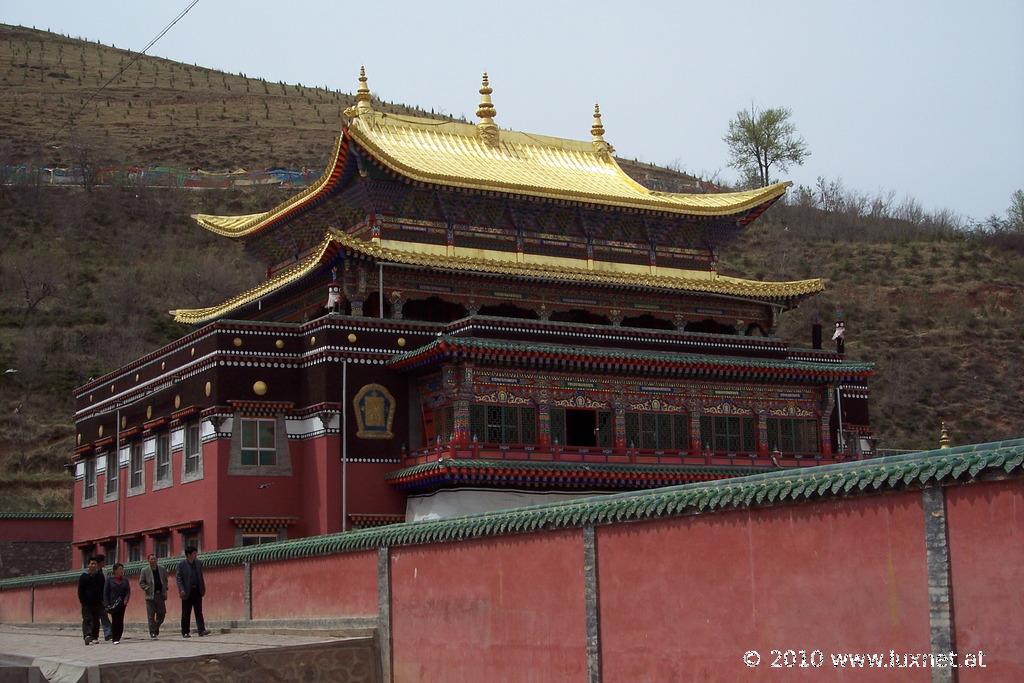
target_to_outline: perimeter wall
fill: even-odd
[[[210,621],[363,618],[378,620],[385,680],[404,681],[734,681],[743,680],[1024,681],[1024,481],[1020,467],[1000,466],[950,479],[942,463],[919,463],[906,470],[902,457],[873,463],[823,468],[817,473],[765,475],[713,485],[695,485],[432,523],[411,524],[208,554],[206,612]],[[73,572],[16,585],[18,580],[0,582],[0,623],[74,622],[79,619]],[[936,670],[912,666],[895,670],[891,665],[921,663],[923,654],[950,651],[983,653],[983,667]],[[835,667],[832,655],[883,653],[886,668]],[[130,605],[128,621],[144,622],[144,604],[138,592]],[[179,601],[170,599],[165,633],[175,634]],[[760,665],[748,668],[742,659],[747,651],[758,651]],[[904,473],[924,484],[907,487]]]

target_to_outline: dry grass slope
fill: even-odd
[[[273,205],[285,196],[273,188],[184,192],[140,188],[48,189],[46,187],[0,188],[0,368],[19,368],[18,374],[0,376],[0,508],[66,509],[69,478],[61,472],[72,445],[70,388],[183,333],[164,313],[172,307],[209,305],[259,280],[262,271],[234,245],[195,228],[186,217],[192,212],[244,213]],[[828,317],[838,305],[846,311],[850,327],[849,356],[877,361],[879,376],[873,383],[873,420],[884,447],[934,447],[941,417],[961,444],[1024,434],[1024,374],[1019,349],[1019,330],[1024,328],[1024,257],[983,238],[905,231],[900,225],[868,226],[861,220],[779,205],[722,254],[723,272],[766,279],[824,276],[832,281],[828,293],[783,317],[780,334],[795,344],[806,345],[810,312],[817,307]],[[163,165],[208,168],[322,167],[350,95],[313,87],[274,83],[153,58],[142,59],[89,106],[73,125],[63,125],[99,85],[114,74],[130,55],[126,51],[34,30],[0,25],[0,163]],[[685,189],[693,178],[639,164],[626,164],[626,171],[662,190]],[[378,103],[391,111],[425,115],[411,106]]]

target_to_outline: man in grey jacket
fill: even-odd
[[[168,593],[167,571],[159,565],[155,554],[151,553],[148,557],[148,566],[143,568],[140,578],[139,585],[145,596],[146,609],[150,635],[151,639],[156,639],[159,635],[160,627],[166,617],[166,600]]]
[[[181,618],[181,630],[183,638],[190,638],[191,612],[195,610],[197,630],[200,637],[209,635],[209,631],[205,627],[205,622],[202,610],[202,600],[206,590],[201,561],[197,559],[197,548],[193,546],[185,547],[185,559],[179,563],[176,573],[176,583],[182,603]]]

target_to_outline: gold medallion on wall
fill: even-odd
[[[386,387],[378,384],[368,384],[359,389],[353,400],[353,405],[358,429],[356,437],[364,439],[393,439],[392,427],[396,408],[396,403],[392,395]]]

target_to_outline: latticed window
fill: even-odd
[[[688,447],[689,432],[687,415],[660,413],[645,413],[627,412],[625,416],[626,442],[630,447],[661,450],[675,449],[684,450]]]
[[[106,456],[106,485],[105,490],[106,494],[112,494],[118,492],[118,453],[112,452]]]
[[[454,407],[449,405],[435,409],[433,413],[435,437],[440,438],[441,443],[448,444],[453,437],[454,431]]]
[[[159,435],[156,440],[156,480],[159,482],[165,482],[170,480],[170,444],[169,435],[165,433]]]
[[[271,466],[277,464],[276,453],[275,433],[276,423],[274,419],[242,419],[241,449],[241,464],[249,466]]]
[[[706,448],[710,448],[717,452],[740,453],[752,453],[756,451],[756,421],[751,417],[717,416],[701,416],[701,437],[702,445]]]
[[[141,443],[137,442],[130,447],[130,487],[133,489],[141,488],[143,485],[143,452]]]
[[[597,414],[597,446],[602,447],[611,447],[613,431],[612,426],[612,413],[608,411],[599,411]]]
[[[201,454],[201,438],[200,425],[197,423],[187,425],[185,432],[185,474],[198,473]]]
[[[552,408],[550,411],[550,430],[551,444],[557,444],[564,445],[566,441],[565,408]]]
[[[96,497],[96,471],[97,467],[95,459],[87,459],[84,464],[85,473],[84,476],[83,499],[88,500]]]
[[[777,450],[783,453],[809,453],[818,451],[818,428],[817,421],[804,419],[785,419],[769,418],[767,422],[768,446],[770,450]]]
[[[485,443],[504,444],[534,444],[536,439],[536,413],[533,407],[524,407],[489,405],[478,405],[470,406],[470,423],[472,436]]]

